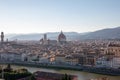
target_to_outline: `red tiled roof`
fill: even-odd
[[[65,75],[64,74],[54,73],[48,72],[38,71],[34,73],[34,74],[37,79],[38,80],[45,80],[43,79],[48,80],[61,80]],[[70,76],[72,80],[77,80],[77,76],[73,75],[67,75]]]

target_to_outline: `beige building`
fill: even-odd
[[[55,56],[55,62],[58,63],[65,63],[65,55],[63,54],[59,54]]]
[[[72,57],[74,56],[69,55],[65,57],[65,61],[67,64],[74,65],[79,64],[79,59],[77,58]]]
[[[109,55],[118,56],[120,56],[120,45],[118,44],[109,44],[107,48],[107,52],[105,52]]]

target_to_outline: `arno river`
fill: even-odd
[[[29,70],[31,72],[40,71],[53,72],[57,73],[61,73],[65,74],[65,73],[69,74],[76,75],[78,76],[78,80],[85,80],[98,78],[103,77],[107,77],[111,80],[120,80],[120,76],[110,76],[98,74],[91,73],[79,71],[67,70],[63,70],[59,69],[61,70],[52,69],[38,68],[32,67],[18,66],[12,65],[11,67],[15,69],[20,68],[25,68]]]

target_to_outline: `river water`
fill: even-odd
[[[12,65],[11,67],[15,69],[21,68],[25,68],[29,70],[29,71],[33,73],[33,72],[38,71],[43,71],[50,72],[61,73],[65,74],[65,73],[69,74],[76,75],[78,76],[78,80],[85,80],[98,78],[105,77],[107,77],[111,80],[120,80],[120,76],[112,76],[97,74],[91,73],[79,71],[68,70],[64,70],[60,69],[59,70],[53,69],[39,68],[34,67],[30,67],[20,66]]]

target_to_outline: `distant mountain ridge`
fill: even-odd
[[[82,39],[120,39],[120,27],[116,27],[118,28],[112,28],[104,29],[93,32],[90,33],[83,36],[83,35],[79,37]]]
[[[43,35],[44,37],[44,33],[32,33],[34,34],[19,34],[8,38],[11,40],[16,40],[14,39],[23,40],[39,40],[43,38]],[[75,32],[64,32],[64,33],[67,37],[68,40],[74,40],[77,36],[81,35],[79,33]],[[47,38],[53,40],[57,40],[58,38],[58,34],[59,36],[60,32],[49,32],[47,33],[45,33],[46,35],[47,34]]]
[[[112,28],[104,29],[93,32],[82,33],[72,32],[62,32],[66,35],[67,39],[68,40],[77,40],[92,39],[120,39],[120,27],[116,27],[118,28]],[[44,33],[34,33],[32,34],[17,34],[13,35],[15,34],[9,35],[7,35],[7,39],[8,38],[11,40],[16,40],[14,39],[23,40],[39,40],[44,37],[43,36]],[[54,40],[57,40],[58,36],[60,33],[61,32],[48,32],[47,34],[46,32],[48,39]]]

